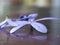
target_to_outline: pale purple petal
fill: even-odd
[[[25,22],[21,21],[23,22],[19,24],[20,25],[15,27],[9,32],[12,33],[13,33],[24,26],[25,25],[29,23]],[[17,23],[16,22],[16,24],[17,24]]]
[[[6,26],[6,25],[5,24],[0,27],[3,28]]]
[[[29,17],[28,15],[29,21],[34,21],[35,19],[38,15],[37,13],[32,13],[34,14],[30,14]]]
[[[0,27],[2,28],[6,27],[10,27],[12,25],[6,24],[8,25],[4,24]]]
[[[39,15],[36,13],[32,13],[34,14],[31,14],[27,17],[31,17],[35,18]]]
[[[32,28],[34,28],[38,31],[42,33],[47,33],[47,29],[45,25],[42,24],[37,22],[34,22],[30,24],[34,27]]]
[[[22,24],[22,23],[26,23],[26,21],[12,21],[11,19],[6,22],[8,22],[10,26],[18,26]]]
[[[0,26],[4,24],[9,20],[7,18],[6,20],[0,23]]]
[[[16,26],[20,23],[17,21],[12,21],[11,19],[6,22],[8,22],[10,26]]]
[[[44,18],[38,19],[36,21],[48,20],[60,20],[60,18],[48,17]]]
[[[21,27],[18,26],[16,27],[15,27],[9,32],[12,33],[13,33]]]

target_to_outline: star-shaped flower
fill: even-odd
[[[39,15],[36,13],[32,14],[28,15],[30,16],[25,16],[25,18],[22,17],[23,21],[20,21],[15,24],[19,24],[18,23],[20,24],[14,28],[9,32],[12,33],[13,33],[17,30],[28,24],[30,25],[38,31],[42,33],[47,33],[47,29],[46,26],[41,23],[36,22],[38,21],[47,20],[60,20],[60,18],[58,18],[48,17],[35,20],[35,18]],[[28,20],[27,21],[27,19],[28,19]]]
[[[6,27],[14,26],[12,27],[15,27],[11,29],[10,32],[11,33],[13,33],[19,29],[20,29],[24,26],[28,24],[30,25],[38,31],[42,33],[47,33],[47,29],[46,26],[41,23],[37,22],[37,21],[50,20],[60,20],[60,18],[58,18],[48,17],[35,20],[35,18],[39,15],[36,13],[32,13],[34,14],[30,14],[27,16],[23,16],[25,15],[18,17],[20,18],[15,20],[9,19],[7,16],[6,19],[2,22],[0,24],[0,29]]]

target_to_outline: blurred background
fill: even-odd
[[[17,19],[19,17],[19,15],[24,14],[24,15],[28,15],[32,13],[38,13],[39,14],[37,18],[44,18],[44,17],[57,17],[57,18],[60,18],[60,0],[0,0],[0,22],[3,21],[5,18],[7,16],[12,19],[14,18],[14,19]],[[60,39],[60,21],[55,21],[55,20],[54,21],[48,21],[48,20],[47,21],[41,21],[41,23],[45,24],[47,26],[48,29],[48,33],[47,34],[42,34],[37,31],[34,30],[33,32],[36,33],[36,35],[47,35],[48,39],[52,39],[53,40],[54,39],[54,41],[52,41],[50,42],[50,45],[59,45],[60,43],[58,43],[60,40],[57,40],[55,41],[55,39],[59,38]],[[23,29],[21,29],[22,31],[16,31],[21,33],[27,33],[28,34],[30,30],[30,26],[29,26],[28,25],[24,27]],[[7,38],[6,36],[4,36],[4,34],[0,34],[1,38],[3,38],[3,40],[5,40],[5,38]],[[1,45],[5,45],[3,43],[0,43]],[[36,45],[40,45],[36,43]],[[15,43],[14,44],[12,43],[12,45],[14,45]],[[49,45],[48,43],[45,44]],[[13,40],[14,41],[14,40],[16,41],[15,39]],[[5,37],[4,39],[3,37]],[[30,44],[33,45],[33,44]],[[27,27],[29,27],[27,28]],[[10,41],[12,41],[10,40]],[[2,39],[1,39],[2,40]],[[48,40],[49,41],[49,40]],[[3,42],[3,41],[2,41]],[[9,41],[8,41],[9,42]],[[21,41],[20,41],[21,42]],[[22,41],[23,42],[23,41]],[[39,42],[39,41],[38,41]],[[27,42],[26,42],[27,43]],[[56,43],[55,43],[56,42]],[[18,44],[19,45],[19,44]],[[28,45],[28,44],[27,44]]]

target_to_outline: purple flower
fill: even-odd
[[[12,19],[6,18],[2,23],[1,21],[0,26],[1,28],[13,26],[14,28],[13,27],[10,31],[10,33],[13,33],[24,26],[28,24],[30,25],[38,31],[42,33],[47,33],[47,29],[45,25],[41,23],[36,22],[38,21],[49,20],[60,20],[60,18],[48,17],[35,20],[35,18],[39,15],[36,13],[32,14],[27,15],[29,16],[23,16],[25,17],[21,16],[22,17],[20,18],[24,20],[21,20],[12,21]]]
[[[38,21],[47,20],[60,20],[60,18],[58,18],[48,17],[35,20],[35,18],[36,18],[38,14],[37,13],[31,14],[26,18],[29,18],[28,22],[27,20],[21,21],[20,22],[19,26],[17,26],[10,31],[10,33],[12,33],[16,31],[24,26],[28,24],[30,25],[38,31],[42,33],[47,33],[47,29],[46,26],[41,23],[36,22]],[[18,22],[17,23],[18,25]]]

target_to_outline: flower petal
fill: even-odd
[[[32,13],[34,14],[31,14],[27,17],[33,17],[35,18],[39,15],[36,13]]]
[[[60,20],[60,18],[48,17],[44,18],[38,19],[36,21],[48,20]]]
[[[28,23],[25,21],[12,21],[11,19],[7,21],[10,26],[18,26],[22,24],[23,23]]]
[[[16,31],[20,28],[21,28],[25,25],[29,23],[25,22],[21,21],[23,22],[19,24],[19,26],[14,27],[10,32],[10,33],[14,33]],[[17,24],[17,23],[16,22],[16,24]]]
[[[0,23],[0,26],[4,24],[9,20],[7,18],[6,20]]]
[[[34,22],[30,24],[34,27],[32,28],[34,28],[38,31],[43,33],[47,33],[47,29],[45,25],[42,24],[37,22]]]
[[[38,15],[37,13],[32,13],[34,14],[30,14],[29,17],[28,15],[29,21],[34,21],[35,19]]]

